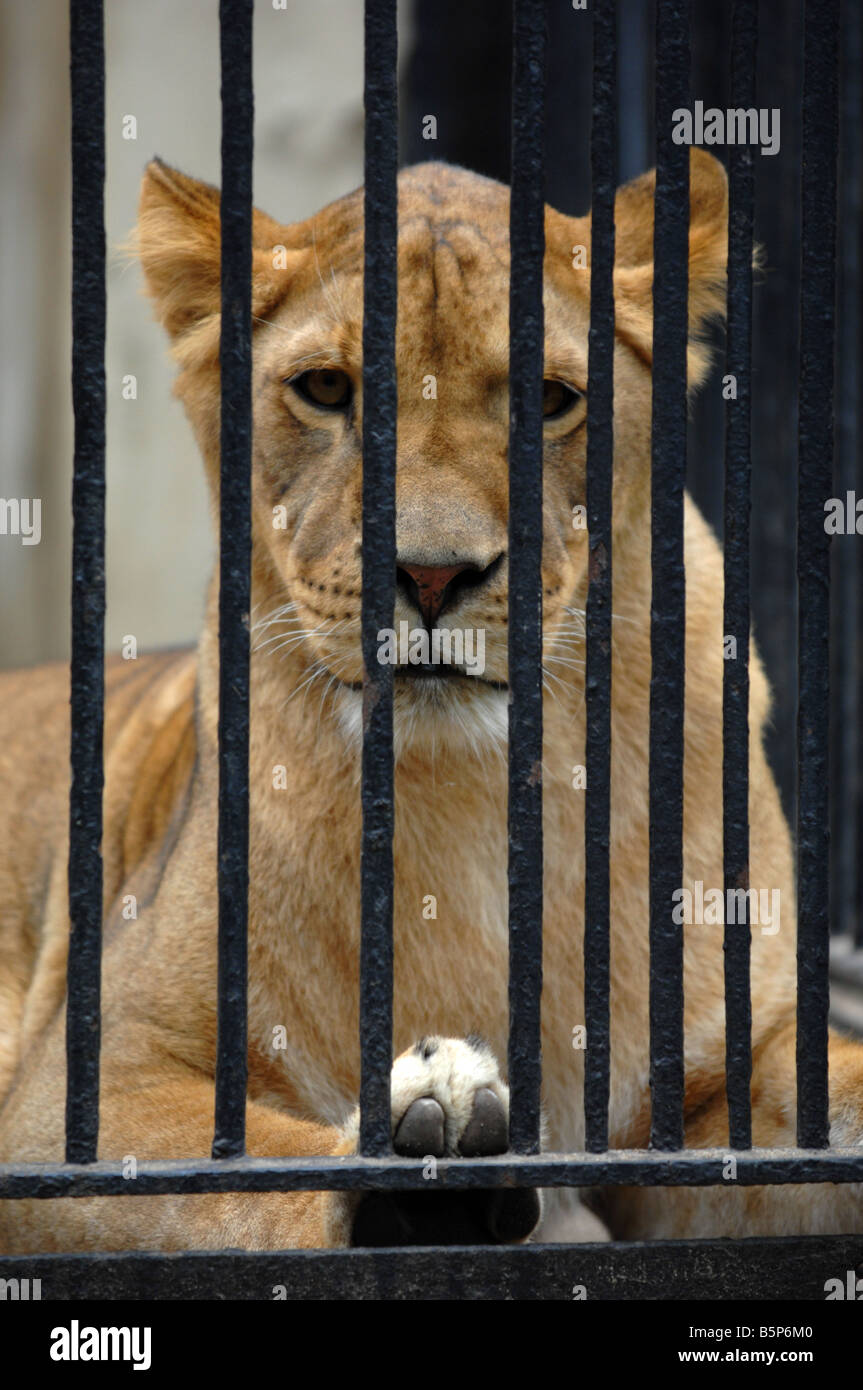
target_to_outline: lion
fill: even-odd
[[[493,1154],[507,1149],[507,908],[508,188],[457,167],[428,162],[399,173],[397,543],[395,628],[484,633],[483,662],[399,660],[394,676],[395,822],[393,1143],[397,1152],[426,1155]],[[253,528],[251,629],[248,1152],[259,1156],[352,1154],[357,1147],[360,826],[363,204],[360,190],[290,227],[256,211],[253,222]],[[218,574],[213,577],[198,649],[108,660],[106,671],[103,1021],[99,1157],[190,1159],[210,1152],[216,1040]],[[587,531],[572,523],[584,501],[590,276],[573,263],[572,246],[590,246],[590,217],[574,218],[546,209],[543,553],[544,793],[543,1117],[547,1149],[574,1153],[583,1147],[583,1049],[572,1044],[583,1021],[584,794],[571,770],[583,762]],[[611,1147],[644,1147],[649,1140],[648,1007],[648,769],[653,172],[621,187],[616,198],[611,768]],[[0,1158],[55,1162],[63,1157],[65,984],[67,941],[68,672],[61,664],[0,677],[0,846]],[[0,1203],[4,1250],[287,1248],[426,1241],[555,1239],[572,1230],[573,1196],[524,1192],[376,1197],[317,1192],[33,1200]],[[217,190],[154,160],[144,174],[136,242],[148,290],[179,367],[176,387],[203,455],[215,518],[219,504],[220,203]],[[771,696],[757,653],[752,654],[750,718],[751,884],[780,894],[781,922],[752,932],[752,1134],[758,1147],[795,1145],[795,905],[792,842],[762,744]],[[717,540],[689,497],[685,502],[686,684],[683,890],[722,884],[722,558]],[[863,1229],[856,1186],[737,1188],[607,1189],[590,1200],[614,1238],[845,1232]],[[685,925],[685,1142],[693,1148],[727,1144],[722,926]],[[691,151],[688,386],[694,392],[709,372],[701,330],[723,310],[727,237],[727,179],[712,155]],[[863,1047],[833,1034],[829,1043],[832,1142],[854,1144],[863,1139]]]

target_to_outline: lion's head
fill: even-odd
[[[475,746],[506,738],[507,702],[509,189],[447,164],[425,163],[399,175],[398,311],[397,592],[394,635],[396,736],[399,743],[459,737]],[[360,731],[360,653],[362,409],[363,201],[356,191],[301,224],[285,226],[256,211],[253,230],[254,396],[254,660],[285,658],[286,684],[296,691],[318,686],[348,734]],[[584,526],[590,218],[567,218],[549,207],[546,214],[545,311],[543,621],[549,678],[576,687],[581,679],[587,536]],[[138,242],[148,287],[181,367],[178,388],[202,449],[215,502],[218,496],[220,267],[218,191],[154,161],[144,176]],[[615,551],[648,544],[652,307],[653,173],[620,189],[616,203]],[[726,249],[726,178],[719,162],[696,149],[691,156],[690,292],[690,386],[702,380],[708,363],[696,335],[707,316],[721,309]]]

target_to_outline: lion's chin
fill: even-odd
[[[396,761],[408,750],[426,753],[433,757],[452,752],[482,756],[506,749],[508,734],[508,696],[506,687],[466,676],[459,679],[447,678],[398,679],[395,684],[393,703],[393,742]],[[362,692],[343,686],[334,702],[335,713],[343,735],[353,746],[362,746]]]

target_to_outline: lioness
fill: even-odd
[[[396,821],[394,1138],[407,1153],[495,1152],[505,1147],[508,1092],[499,1068],[507,1036],[506,842],[508,407],[508,189],[458,168],[429,163],[400,173],[397,522],[398,624],[485,633],[484,667],[399,667],[395,680]],[[361,436],[362,198],[357,191],[296,226],[254,214],[254,441],[248,1150],[255,1155],[346,1154],[355,1148],[358,1057]],[[216,972],[217,581],[213,580],[199,649],[107,664],[104,995],[100,1155],[108,1159],[207,1155],[213,1130]],[[544,1102],[548,1148],[581,1147],[583,1054],[572,1041],[582,1020],[583,795],[571,770],[584,759],[583,648],[587,539],[572,517],[584,499],[589,275],[573,266],[573,246],[590,246],[590,218],[574,219],[546,210],[544,591],[545,713]],[[648,744],[653,173],[623,187],[617,195],[611,880],[612,1146],[644,1146],[648,1138]],[[60,665],[0,680],[2,1031],[0,1153],[3,1159],[58,1160],[63,1154],[68,672]],[[0,1202],[5,1250],[330,1246],[353,1241],[527,1237],[539,1213],[533,1194],[431,1204],[306,1193]],[[216,190],[154,161],[144,176],[137,241],[146,282],[180,368],[177,388],[197,437],[218,510],[220,271],[219,198]],[[780,894],[781,920],[752,930],[753,1129],[758,1146],[795,1144],[795,938],[792,845],[761,742],[770,696],[756,656],[751,667],[751,884]],[[690,500],[685,512],[687,581],[684,888],[723,886],[721,795],[722,571],[718,542]],[[745,1188],[608,1191],[601,1208],[612,1234],[622,1237],[849,1231],[863,1227],[856,1188]],[[722,926],[693,925],[685,931],[687,1144],[726,1144]],[[689,386],[703,382],[709,365],[698,330],[722,308],[727,230],[726,179],[718,161],[695,149],[691,157]],[[832,1036],[830,1050],[833,1141],[863,1139],[863,1047]],[[539,1234],[556,1234],[567,1197],[547,1195]]]

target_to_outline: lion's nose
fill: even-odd
[[[481,582],[499,562],[499,558],[491,565],[484,568],[471,561],[442,566],[399,562],[397,568],[397,579],[403,590],[418,606],[427,627],[433,628],[444,610],[451,605],[464,587]]]

